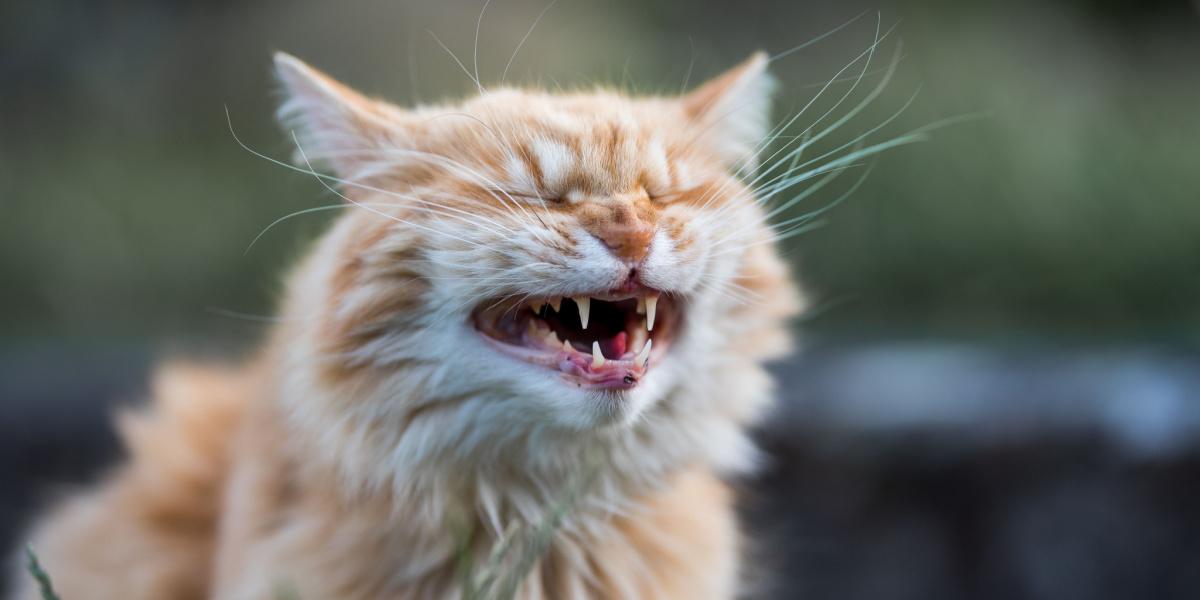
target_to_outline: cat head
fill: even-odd
[[[759,362],[782,351],[787,339],[783,320],[798,308],[786,270],[775,254],[765,216],[745,181],[754,171],[756,153],[767,134],[772,81],[761,53],[681,97],[635,97],[609,90],[564,93],[492,88],[462,102],[407,109],[363,96],[286,54],[275,59],[286,97],[279,114],[295,139],[299,166],[331,168],[321,181],[346,203],[344,214],[295,276],[286,300],[286,350],[296,389],[328,391],[317,413],[327,429],[352,429],[365,438],[401,441],[403,435],[420,437],[422,446],[409,453],[484,453],[498,441],[535,431],[550,436],[646,436],[640,428],[710,419],[735,428],[756,415],[768,392]]]

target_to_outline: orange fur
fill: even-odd
[[[206,598],[208,593],[224,480],[232,458],[230,432],[240,426],[247,393],[243,376],[231,371],[176,365],[160,370],[153,385],[156,408],[151,413],[122,415],[120,429],[130,460],[110,475],[102,487],[67,500],[36,531],[30,543],[51,571],[55,587],[63,598],[92,598],[98,600],[125,598]],[[38,598],[31,581],[22,577],[17,598]]]
[[[563,496],[579,495],[517,590],[520,598],[730,598],[737,593],[739,535],[722,475],[746,469],[755,456],[743,428],[759,417],[769,398],[770,382],[760,363],[787,350],[786,320],[800,305],[752,192],[740,181],[766,128],[766,60],[760,54],[684,98],[630,98],[608,91],[565,95],[497,89],[457,105],[407,111],[363,96],[287,56],[276,59],[290,97],[282,116],[297,127],[301,165],[314,160],[333,166],[339,190],[352,204],[291,277],[279,324],[258,360],[237,371],[174,366],[159,373],[151,409],[121,421],[130,459],[94,490],[69,499],[39,524],[31,540],[65,598],[98,599],[271,598],[292,589],[302,598],[455,598],[462,594],[461,561],[481,564],[510,527],[537,528]],[[581,289],[608,289],[636,271],[646,284],[686,303],[686,328],[638,388],[616,394],[568,387],[544,369],[497,355],[470,329],[471,304],[529,294],[569,295]],[[16,596],[35,597],[27,584]]]

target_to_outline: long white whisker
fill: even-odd
[[[361,203],[343,194],[328,184],[322,176],[315,171],[296,135],[293,130],[292,136],[297,148],[309,171],[326,189],[350,203],[382,217],[438,235],[449,237],[471,245],[484,247],[484,245],[458,236],[388,214]]]
[[[689,34],[688,38],[690,50],[690,54],[689,63],[680,86],[680,94],[683,94],[687,89],[694,66],[695,62],[695,47],[693,38]]]
[[[776,231],[766,239],[729,248],[713,254],[714,257],[734,252],[740,252],[748,248],[765,243],[775,243],[824,225],[822,221],[813,221],[818,216],[838,205],[855,193],[861,185],[865,182],[871,171],[870,166],[865,173],[848,189],[836,199],[823,207],[775,225],[773,229],[784,227],[784,231]],[[717,246],[722,244],[713,244]]]
[[[233,128],[230,115],[226,106],[227,122],[231,135],[239,146],[244,150],[259,158],[285,168],[312,176],[321,181],[322,185],[337,195],[356,205],[363,204],[356,201],[351,200],[325,183],[326,179],[347,185],[381,193],[402,199],[411,200],[421,202],[420,198],[374,187],[320,173],[314,170],[306,155],[304,158],[310,169],[304,169],[287,163],[266,155],[251,148],[242,141]],[[457,211],[469,217],[482,218],[481,216],[451,207],[445,206],[444,209]],[[371,211],[384,216],[390,219],[405,223],[409,222],[367,207]],[[417,224],[412,225],[435,232],[441,235],[451,235]],[[455,237],[474,246],[482,246],[482,244]],[[304,151],[299,148],[299,143],[294,132],[292,134],[302,155]],[[496,233],[510,239],[507,235],[497,232]],[[410,206],[411,209],[420,210],[420,208]],[[471,221],[474,225],[479,222]]]
[[[548,227],[540,217],[529,212],[524,205],[504,190],[502,185],[488,177],[468,167],[462,163],[441,155],[421,151],[399,148],[381,150],[382,154],[396,154],[422,157],[432,161],[440,162],[459,173],[471,177],[484,184],[481,189],[499,202],[515,215],[514,208],[524,214],[527,219],[536,219],[544,225]],[[538,230],[534,228],[526,220],[518,220],[522,227],[533,236],[544,243],[549,243]]]
[[[454,61],[467,76],[472,81],[476,84],[477,89],[482,90],[482,86],[478,79],[467,68],[458,58],[440,39],[432,30],[427,31],[433,38],[450,56]]]
[[[298,210],[282,216],[274,220],[258,233],[244,250],[243,256],[247,254],[260,239],[271,229],[276,225],[291,218],[315,212],[348,208],[346,203],[340,202],[336,204],[314,207]],[[401,206],[397,204],[388,204],[384,206]]]
[[[479,174],[463,164],[443,156],[431,153],[400,149],[389,150],[349,150],[328,154],[328,156],[348,156],[373,155],[404,152],[413,154],[420,158],[443,161],[460,173],[465,173],[487,183]],[[481,215],[429,200],[425,198],[401,193],[372,186],[357,181],[340,178],[325,174],[319,174],[324,178],[342,184],[389,195],[395,197],[433,205],[437,207],[469,217],[476,217],[483,218]],[[485,219],[486,221],[512,233],[516,232],[495,220]],[[488,187],[481,187],[503,203],[503,199],[496,197]],[[302,172],[310,173],[303,169],[296,169]]]
[[[479,225],[479,219],[492,224],[510,233],[516,232],[496,221],[481,215],[439,203],[435,203],[427,199],[407,194],[403,194],[354,181],[320,173],[312,169],[303,169],[264,155],[250,148],[240,140],[233,130],[230,120],[229,125],[232,136],[243,149],[261,158],[288,169],[336,182],[345,185],[379,193],[401,199],[433,205],[463,216],[456,217],[442,213],[436,213]],[[427,153],[421,153],[429,157],[437,158],[459,164],[444,157]],[[525,229],[536,236],[538,232],[530,228],[527,223],[520,222]],[[353,155],[358,151],[344,151],[332,155]],[[427,212],[437,212],[419,207],[409,206],[414,210],[423,210]],[[509,235],[493,230],[497,234],[502,236],[506,239],[512,239]],[[226,109],[227,120],[230,118]],[[475,172],[466,169],[470,174]]]
[[[485,93],[483,87],[480,83],[481,79],[479,74],[478,59],[479,40],[482,21],[485,13],[492,0],[485,0],[478,17],[475,31],[473,57],[474,74],[475,73],[474,79],[477,84],[479,93],[481,96]]]
[[[776,54],[769,57],[769,62],[773,62],[815,44],[847,27],[863,17],[870,11],[864,10],[844,23],[818,36],[785,51]]]
[[[797,115],[802,114],[820,98],[846,70],[859,61],[865,59],[862,69],[848,90],[828,109],[820,116],[807,126],[801,133],[803,140],[799,146],[776,160],[777,156],[788,149],[792,142],[787,143],[764,162],[774,161],[771,166],[763,169],[760,175],[748,183],[751,188],[756,187],[761,179],[771,173],[778,164],[791,158],[793,154],[800,154],[823,135],[814,136],[810,135],[813,128],[840,107],[853,93],[869,71],[870,65],[879,46],[894,30],[895,26],[880,34],[881,21],[877,19],[875,35],[873,42],[869,47],[840,69],[805,106]],[[797,117],[793,117],[789,123],[794,122]]]
[[[873,102],[879,96],[889,83],[899,63],[900,48],[898,44],[896,53],[885,75],[872,91],[856,106],[836,121],[805,142],[810,146],[848,122]],[[805,166],[848,146],[853,144],[881,128],[892,121],[908,108],[915,99],[917,91],[912,96],[900,109],[885,121],[868,132],[830,152],[809,161],[800,166]]]
[[[516,57],[526,42],[542,19],[546,14],[559,0],[552,0],[541,11],[525,34],[518,43],[505,66],[502,73],[501,84],[505,82],[507,74]]]
[[[456,165],[460,171],[486,183],[490,186],[484,190],[512,211],[513,205],[528,218],[536,219],[548,228],[544,220],[538,215],[530,213],[523,205],[504,190],[502,186],[486,177],[462,163],[441,155],[408,149],[396,148],[372,151],[382,153],[410,153],[430,157],[446,164]],[[477,117],[464,113],[446,112],[430,118],[434,119],[452,116],[458,116],[470,119],[483,126],[493,137],[504,151],[509,159],[513,158],[512,151],[505,142],[504,138],[492,127]],[[548,244],[540,233],[526,225],[526,229],[536,238]],[[500,191],[506,199],[498,197],[494,191]]]
[[[829,110],[805,129],[802,135],[806,136],[813,126],[835,109],[851,94],[865,75],[875,51],[883,41],[896,28],[894,26],[880,36],[881,20],[877,19],[875,35],[872,44],[857,56],[841,67],[822,88],[803,107],[776,129],[781,132],[790,126],[823,96],[836,79],[840,78],[843,73],[865,57],[866,61],[854,84]],[[797,138],[793,138],[762,162],[772,163],[761,169],[759,175],[746,184],[752,188],[756,186],[760,180],[774,171],[777,165],[790,158],[792,153],[802,152],[807,143],[811,143],[811,139],[805,139],[798,148],[776,160],[777,156],[788,150]],[[740,178],[747,167],[758,162],[755,155],[766,145],[760,145],[735,172],[735,178]],[[732,185],[732,181],[728,181],[718,189],[709,193],[709,197],[704,202],[702,208],[706,208],[715,198],[728,191],[726,186]],[[764,142],[768,144],[774,139],[769,139]]]
[[[765,204],[778,193],[827,170],[839,168],[851,162],[839,159],[807,171],[795,175],[795,170],[815,163],[859,142],[888,124],[893,120],[911,103],[912,99],[898,112],[878,125],[852,140],[820,156],[798,165],[796,161],[805,149],[850,120],[874,101],[890,81],[898,64],[899,48],[897,50],[886,74],[870,93],[845,115],[815,135],[809,136],[813,127],[827,116],[845,100],[858,84],[858,80],[850,89],[834,106],[803,131],[804,138],[801,144],[777,160],[750,183],[758,203]],[[771,172],[786,159],[792,161],[787,168],[759,186],[758,181]],[[859,76],[859,82],[869,66],[874,50],[882,39],[877,33],[876,41],[869,50],[863,71]],[[711,216],[718,219],[729,207],[725,207]],[[851,153],[856,159],[868,155]],[[881,147],[876,151],[881,151],[887,147]],[[891,33],[890,29],[883,37]]]
[[[772,217],[816,192],[835,179],[845,170],[859,165],[851,165],[826,170],[814,169],[808,172],[813,176],[824,173],[828,175],[807,188],[782,206],[776,208],[762,218],[767,222]],[[714,247],[722,246],[730,240],[737,237],[754,228],[758,225],[749,223],[723,236],[711,244]],[[706,218],[706,222],[713,222]]]

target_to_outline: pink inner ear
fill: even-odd
[[[686,111],[692,118],[703,118],[724,101],[728,99],[736,100],[739,95],[747,92],[747,88],[752,88],[755,79],[765,77],[765,69],[769,60],[766,54],[760,51],[753,54],[745,61],[708,81],[683,97],[683,103]],[[749,93],[756,93],[751,89]]]

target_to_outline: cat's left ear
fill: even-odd
[[[276,74],[283,87],[285,97],[276,114],[284,128],[294,132],[299,143],[295,159],[304,166],[304,160],[329,165],[342,177],[350,179],[380,156],[380,152],[400,147],[408,136],[406,112],[384,101],[370,99],[286,53],[279,52],[274,55]]]
[[[771,98],[775,85],[774,79],[766,70],[769,59],[765,52],[758,51],[740,64],[703,84],[683,97],[682,104],[686,116],[696,124],[702,142],[708,143],[728,165],[740,167],[748,163],[753,167],[754,155],[769,129]]]

